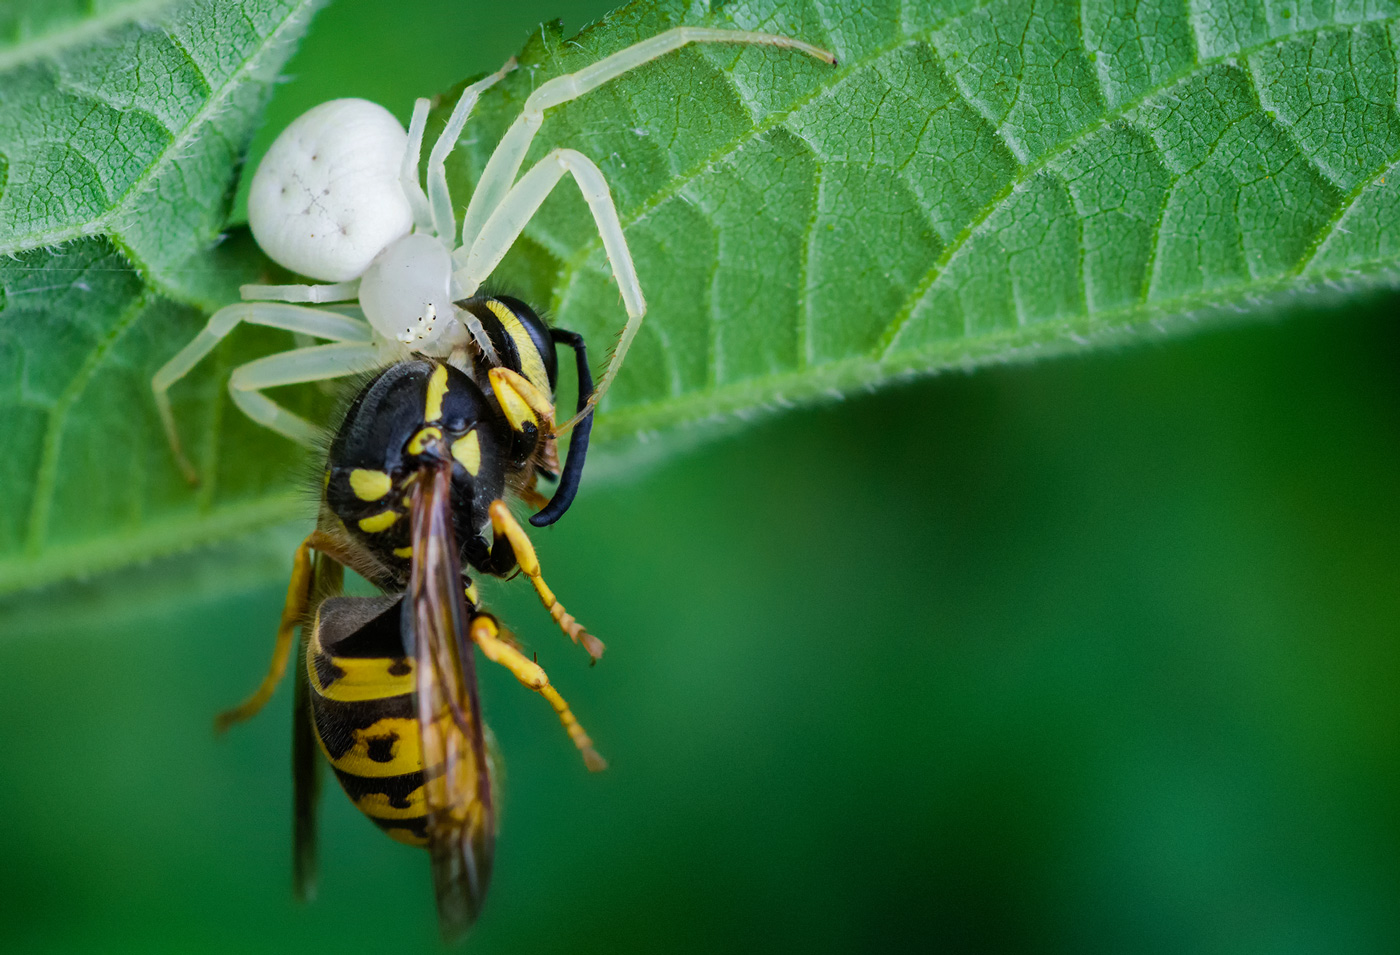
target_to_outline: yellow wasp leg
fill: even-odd
[[[269,668],[257,690],[241,704],[217,715],[215,719],[216,732],[222,733],[234,724],[255,716],[271,697],[285,672],[294,642],[293,637],[296,628],[304,619],[307,613],[312,582],[311,536],[297,548],[284,607],[279,623],[272,657]]]
[[[541,694],[555,710],[565,730],[581,753],[588,769],[596,772],[607,768],[607,763],[594,749],[591,740],[562,697],[551,685],[544,670],[500,637],[495,621],[489,615],[479,615],[471,621],[470,636],[488,659],[504,666],[525,686]]]
[[[585,630],[583,626],[566,610],[542,578],[539,562],[531,542],[523,529],[511,514],[503,501],[497,500],[490,505],[490,516],[494,533],[498,537],[503,536],[508,540],[521,570],[530,580],[544,606],[558,625],[574,642],[582,645],[595,662],[600,658],[605,648],[603,643]]]

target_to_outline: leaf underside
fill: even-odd
[[[459,211],[495,143],[534,85],[682,22],[784,32],[834,50],[837,69],[788,51],[716,46],[685,49],[550,113],[530,161],[563,144],[592,156],[609,180],[649,304],[648,318],[594,431],[600,442],[868,386],[899,376],[1029,357],[1198,326],[1316,289],[1394,284],[1400,259],[1400,121],[1396,100],[1400,2],[1162,2],[1022,0],[840,4],[790,1],[716,4],[708,14],[677,3],[635,3],[569,43],[548,31],[526,46],[520,68],[484,98],[448,168]],[[0,82],[31,97],[81,97],[37,160],[14,145],[36,141],[11,105],[0,105],[0,249],[19,256],[0,268],[0,401],[9,419],[0,471],[8,502],[0,520],[0,580],[17,587],[138,559],[307,509],[289,477],[295,449],[245,423],[222,399],[228,368],[287,339],[243,332],[176,392],[176,412],[207,478],[197,492],[184,487],[170,462],[146,389],[150,374],[190,336],[237,269],[257,260],[247,243],[224,245],[222,272],[201,252],[222,222],[221,194],[190,202],[202,163],[231,165],[246,139],[235,92],[216,110],[187,104],[198,82],[151,84],[128,111],[110,82],[92,80],[107,48],[89,40],[31,63],[0,45]],[[494,279],[498,289],[522,294],[593,343],[597,368],[624,315],[587,207],[567,182],[549,199]],[[139,172],[150,155],[129,145],[125,124],[181,143],[154,175]],[[206,124],[191,136],[168,135],[172,124],[201,113]],[[117,32],[129,49],[137,33],[163,33],[130,21]]]
[[[43,0],[7,4],[0,16],[0,418],[0,589],[17,589],[141,560],[192,543],[221,537],[292,514],[301,502],[288,481],[284,444],[225,417],[221,381],[230,363],[282,345],[278,336],[240,336],[180,397],[188,441],[207,478],[195,491],[173,472],[149,390],[150,375],[203,324],[209,311],[237,296],[237,285],[263,274],[267,263],[250,241],[219,242],[238,165],[273,83],[320,0],[188,0],[94,4],[80,12]]]
[[[835,71],[793,53],[696,47],[550,114],[533,156],[565,144],[590,154],[608,175],[648,299],[648,321],[597,431],[607,437],[868,384],[899,374],[1044,353],[1138,330],[1176,326],[1307,288],[1393,281],[1400,247],[1400,179],[1388,175],[1400,157],[1396,51],[1398,3],[1342,2],[1299,10],[1297,3],[998,0],[987,3],[902,3],[891,0],[839,17],[840,3],[725,4],[720,20],[747,28],[788,33],[832,49],[842,62]],[[617,293],[583,202],[565,187],[526,231],[532,242],[506,274],[548,303],[557,322],[606,343],[622,323]],[[573,44],[542,43],[528,60],[568,70],[682,19],[674,7],[635,7]],[[457,176],[465,193],[504,125],[540,76],[525,69],[484,105]]]

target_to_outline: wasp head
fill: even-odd
[[[387,569],[380,586],[400,586],[406,577],[412,550],[409,520],[412,486],[430,470],[451,461],[453,522],[457,540],[466,548],[479,546],[474,542],[489,523],[489,506],[504,492],[508,426],[495,415],[479,387],[465,374],[447,363],[420,359],[396,363],[369,382],[352,402],[331,445],[325,477],[325,504],[351,537]]]

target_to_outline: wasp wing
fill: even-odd
[[[320,788],[319,755],[314,734],[309,685],[305,672],[305,649],[306,639],[303,635],[295,668],[292,746],[293,784],[293,879],[294,895],[298,901],[309,902],[315,898],[317,886],[317,807]]]
[[[321,604],[328,598],[339,595],[343,588],[343,566],[334,559],[318,552],[315,559],[308,603],[312,619],[302,621],[298,651],[293,661],[294,693],[292,738],[293,800],[293,890],[298,901],[309,902],[316,896],[318,874],[317,853],[317,808],[320,791],[320,755],[313,728],[314,720],[306,671],[308,628],[315,626]]]
[[[411,537],[412,553],[409,587],[403,609],[405,638],[416,660],[416,693],[423,752],[428,834],[440,927],[444,939],[451,942],[465,933],[480,911],[490,878],[496,826],[489,767],[468,630],[470,621],[453,527],[451,496],[451,462],[422,470],[414,486],[411,507]]]

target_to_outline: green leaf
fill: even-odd
[[[593,157],[610,181],[651,310],[595,430],[603,454],[629,436],[701,421],[724,420],[914,374],[1027,358],[1198,328],[1319,291],[1394,284],[1400,251],[1400,117],[1396,108],[1400,4],[1372,0],[1316,6],[1224,0],[1212,3],[1020,0],[844,4],[762,1],[730,3],[636,2],[571,42],[548,30],[527,45],[516,72],[485,97],[449,170],[459,210],[496,140],[535,85],[681,22],[777,31],[832,48],[842,60],[836,69],[791,52],[712,45],[678,51],[549,114],[531,159],[564,144]],[[124,110],[78,110],[41,160],[16,158],[15,143],[34,143],[35,104],[70,93],[70,76],[106,64],[92,30],[54,54],[71,72],[20,61],[1,75],[0,144],[9,164],[0,247],[21,255],[0,273],[0,398],[9,419],[0,478],[8,503],[0,519],[0,579],[20,587],[213,539],[311,507],[290,490],[295,448],[245,422],[221,397],[230,366],[286,345],[287,337],[241,332],[175,391],[176,413],[206,477],[198,492],[185,488],[171,463],[145,386],[150,374],[198,328],[191,302],[209,308],[236,279],[199,255],[224,219],[220,191],[196,193],[185,161],[247,138],[237,91],[217,109],[179,104],[198,88],[152,84],[132,129],[157,131],[150,116],[202,117],[209,129],[156,156],[127,145]],[[596,368],[624,317],[587,208],[565,182],[497,273],[497,287],[523,294],[594,343]],[[140,55],[148,10],[138,5],[119,40]],[[82,96],[113,98],[116,84],[85,76]],[[247,241],[223,246],[225,258],[247,264]],[[94,236],[50,252],[35,248],[71,236]],[[28,90],[29,111],[11,106],[10,89]]]
[[[144,285],[170,297],[216,308],[234,286],[204,262],[228,215],[226,193],[271,85],[318,4],[313,0],[249,0],[245,2],[132,2],[86,18],[62,19],[62,10],[42,0],[10,5],[0,43],[0,161],[5,189],[0,197],[0,254],[15,255],[100,236],[119,248]],[[29,258],[27,269],[46,268],[46,260]]]
[[[647,321],[594,433],[604,439],[872,386],[893,377],[1098,346],[1136,334],[1189,329],[1309,290],[1394,283],[1400,251],[1400,128],[1396,82],[1400,3],[1359,0],[1321,6],[1227,0],[1206,3],[1025,0],[835,4],[795,1],[719,3],[714,17],[691,16],[683,3],[637,3],[571,43],[549,34],[531,43],[518,70],[479,109],[475,136],[457,168],[457,194],[466,195],[496,138],[534,85],[680,22],[699,22],[790,34],[832,49],[842,61],[835,71],[796,54],[718,46],[689,48],[549,114],[530,159],[567,144],[596,159],[610,182],[648,300]],[[553,319],[601,344],[615,337],[624,317],[589,213],[567,184],[546,203],[502,277],[548,303]]]
[[[247,240],[218,245],[241,155],[279,71],[303,32],[319,0],[268,0],[103,4],[84,14],[41,1],[7,5],[0,17],[0,300],[0,488],[0,571],[10,589],[140,560],[185,544],[216,538],[292,513],[283,467],[251,468],[244,461],[228,475],[216,468],[217,444],[198,440],[211,480],[196,494],[172,477],[162,435],[150,412],[149,376],[174,347],[195,333],[209,311],[235,296],[237,284],[258,275],[266,261]],[[273,457],[284,450],[256,435],[219,428],[208,434],[239,440],[241,453]],[[192,404],[219,420],[219,391],[212,379]]]

